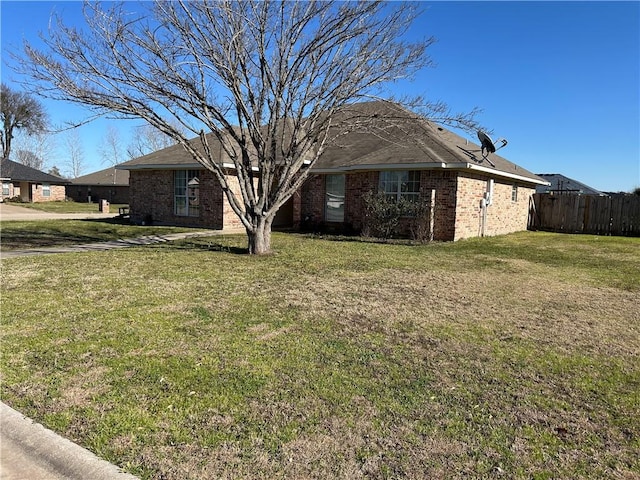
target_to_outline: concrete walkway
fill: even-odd
[[[116,466],[99,458],[89,451],[47,429],[40,424],[36,423],[0,401],[0,479],[5,480],[134,480],[139,478],[123,472]]]

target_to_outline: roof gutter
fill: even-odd
[[[467,163],[460,163],[458,164],[451,164],[446,167],[449,168],[459,168],[472,170],[477,171],[484,173],[488,173],[505,178],[507,178],[521,181],[531,183],[542,185],[550,185],[547,181],[542,179],[538,180],[528,177],[514,173],[507,172],[478,165]]]
[[[385,170],[435,170],[439,169],[454,170],[467,170],[476,171],[495,176],[530,183],[544,185],[549,185],[549,182],[544,181],[521,175],[464,162],[456,163],[448,163],[422,162],[424,163],[411,163],[387,165],[375,164],[368,164],[331,168],[318,168],[312,167],[311,173],[323,174],[340,173],[358,171]]]
[[[448,167],[445,163],[439,163],[429,162],[427,163],[419,163],[393,164],[389,165],[385,164],[362,164],[342,167],[328,168],[323,168],[311,167],[311,173],[336,173],[356,171],[387,170],[413,170],[436,169],[443,169]]]
[[[132,165],[128,166],[124,164],[117,165],[115,168],[121,170],[130,170],[128,171],[137,170],[177,170],[198,169],[207,168],[196,161],[195,163],[169,164],[148,164]],[[222,163],[222,168],[235,170],[236,166],[232,163]],[[251,170],[255,172],[259,171],[258,167],[253,166]]]
[[[389,165],[383,164],[365,164],[331,168],[321,168],[311,167],[311,173],[320,174],[331,174],[361,171],[384,170],[468,170],[532,184],[547,185],[551,185],[548,181],[534,179],[526,176],[465,162],[455,163],[433,162],[423,162],[421,163],[402,163]],[[150,164],[126,166],[122,165],[116,166],[116,169],[128,170],[174,170],[197,169],[204,168],[201,164],[196,162],[192,164]],[[235,165],[231,163],[223,163],[222,167],[226,169],[235,170]],[[260,170],[255,166],[251,168],[255,172]],[[306,165],[311,162],[305,162]]]

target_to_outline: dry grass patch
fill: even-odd
[[[275,235],[276,255],[257,258],[229,253],[245,242],[241,237],[217,238],[229,248],[208,250],[209,238],[120,251],[3,261],[3,310],[2,399],[143,478],[183,479],[244,478],[631,478],[639,476],[640,421],[640,320],[636,297],[640,291],[640,259],[638,239],[602,239],[544,234],[520,234],[492,239],[423,246],[386,245]],[[26,281],[13,276],[19,272],[31,272]]]

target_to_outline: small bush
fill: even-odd
[[[370,191],[363,198],[365,206],[365,211],[362,230],[362,235],[366,237],[390,238],[396,234],[400,218],[402,216],[401,205],[397,202],[391,199],[383,193],[377,193]]]
[[[376,193],[369,191],[363,198],[365,206],[365,214],[361,234],[366,237],[374,237],[384,239],[388,239],[396,237],[408,237],[418,242],[425,243],[432,240],[431,215],[431,206],[426,202],[421,200],[417,202],[407,200],[403,198],[398,200],[381,193]]]

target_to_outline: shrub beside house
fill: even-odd
[[[431,239],[445,241],[526,230],[530,198],[538,185],[547,185],[545,180],[498,155],[482,156],[481,147],[432,122],[414,120],[406,124],[385,130],[385,136],[363,129],[345,133],[339,143],[327,149],[313,166],[305,185],[279,210],[273,227],[289,227],[297,229],[329,229],[360,233],[366,226],[366,206],[364,200],[369,192],[378,192],[392,199],[418,203],[428,212]],[[241,223],[231,209],[220,186],[212,174],[195,161],[181,146],[173,146],[121,164],[116,168],[130,170],[130,209],[132,221],[226,229],[241,227]],[[410,217],[401,219],[398,234],[409,234],[412,221]],[[233,165],[218,148],[222,165],[228,165],[228,179],[234,180]],[[370,103],[361,104],[363,109],[384,108],[382,104]],[[216,151],[216,140],[211,138],[212,151]]]

